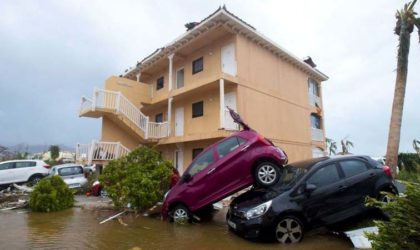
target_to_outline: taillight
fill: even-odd
[[[384,171],[387,176],[392,177],[392,169],[388,166],[385,165],[383,168]]]
[[[50,168],[50,165],[46,164],[42,166],[45,168],[48,169]]]

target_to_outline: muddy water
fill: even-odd
[[[317,232],[310,232],[301,243],[297,244],[284,246],[273,243],[262,243],[245,240],[229,232],[224,221],[225,211],[217,212],[211,221],[189,225],[176,225],[164,222],[154,218],[130,215],[123,217],[122,221],[127,225],[125,226],[116,220],[100,225],[100,221],[115,213],[108,211],[91,211],[74,208],[68,210],[47,214],[17,211],[0,212],[0,249],[125,249],[129,249],[137,247],[141,249],[229,249],[290,249],[297,250],[320,249],[324,250],[331,249],[353,249],[350,241],[330,235]]]

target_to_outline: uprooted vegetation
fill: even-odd
[[[49,212],[63,210],[72,207],[74,203],[74,196],[73,192],[62,179],[61,177],[57,176],[53,176],[42,179],[36,186],[33,191],[30,195],[29,206],[33,211],[42,212]]]
[[[100,181],[103,185],[109,197],[113,202],[116,207],[123,207],[130,204],[133,208],[143,210],[149,208],[162,200],[165,193],[169,188],[171,174],[173,166],[169,161],[164,160],[159,152],[151,148],[142,146],[136,149],[128,155],[117,160],[111,161],[106,167],[100,177]]]

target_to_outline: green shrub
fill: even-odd
[[[414,153],[399,153],[398,158],[398,166],[399,166],[401,170],[405,170],[411,172],[420,172],[420,157],[418,154]]]
[[[413,172],[410,172],[406,170],[401,170],[396,177],[396,179],[410,182],[419,183],[420,185],[420,171]]]
[[[372,244],[373,249],[420,249],[420,219],[419,215],[420,207],[420,185],[412,184],[407,184],[406,197],[400,197],[396,196],[392,198],[394,201],[387,204],[379,202],[373,199],[368,199],[368,205],[373,205],[381,207],[390,217],[390,221],[374,221],[379,230],[379,235],[372,234],[368,234],[368,238],[373,241]]]
[[[35,187],[34,190],[30,195],[29,206],[33,211],[46,212],[57,211],[72,207],[74,203],[74,194],[64,182],[61,177],[57,176],[53,176],[42,179]]]
[[[163,159],[159,152],[148,147],[139,147],[128,155],[117,160],[111,161],[105,168],[102,174],[99,178],[109,196],[117,207],[122,207],[130,203],[132,207],[142,210],[153,206],[157,202],[162,200],[164,194],[169,188],[170,178],[173,166],[170,162]]]

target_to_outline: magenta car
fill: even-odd
[[[165,219],[169,217],[173,221],[190,220],[194,214],[209,207],[214,203],[244,188],[253,184],[266,187],[275,184],[279,179],[282,166],[287,163],[287,156],[283,150],[275,146],[272,142],[253,130],[246,124],[242,120],[238,114],[232,110],[230,110],[231,115],[236,123],[240,124],[244,129],[212,145],[207,148],[195,158],[186,170],[180,180],[165,196],[162,208],[162,214]]]

